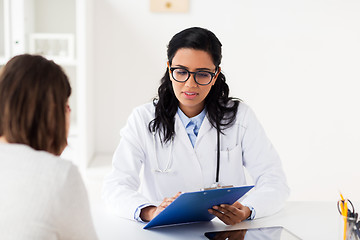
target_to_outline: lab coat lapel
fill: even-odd
[[[175,132],[177,136],[178,139],[188,148],[192,151],[193,151],[193,148],[190,140],[188,136],[184,126],[178,114],[176,114],[175,117]]]
[[[195,148],[196,148],[198,144],[201,140],[213,127],[208,119],[207,114],[206,117],[205,117],[199,130],[199,131],[195,144]]]
[[[194,191],[199,190],[199,188],[203,188],[204,186],[202,171],[203,171],[195,150],[192,145],[188,135],[184,126],[178,114],[176,114],[175,119],[175,125],[176,139],[174,143],[174,151],[181,150],[177,153],[181,153],[180,161],[182,157],[186,157],[186,161],[189,163],[183,169],[190,166],[191,168],[190,172],[193,174],[187,175],[186,173],[187,177],[186,184],[191,184],[185,188]],[[182,143],[183,144],[177,144],[176,140]]]

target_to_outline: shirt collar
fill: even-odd
[[[177,112],[185,128],[189,123],[191,121],[195,124],[198,129],[199,129],[205,117],[206,113],[206,108],[203,109],[202,112],[195,116],[191,118],[187,117],[179,107],[178,108]]]

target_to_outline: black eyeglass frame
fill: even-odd
[[[187,81],[190,77],[192,73],[193,74],[195,82],[199,85],[204,86],[209,85],[212,81],[214,77],[218,72],[217,72],[218,70],[217,69],[215,73],[208,71],[204,71],[204,70],[192,72],[186,69],[187,68],[177,67],[171,67],[169,68],[172,76],[175,81],[180,82],[182,83]],[[199,83],[196,79],[196,74],[203,72],[207,73],[211,75],[211,78],[209,82],[205,84],[203,84]],[[188,76],[185,80],[181,81],[177,80],[174,76],[173,73],[175,69],[180,69],[185,71],[188,72]]]

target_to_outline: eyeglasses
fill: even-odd
[[[189,79],[191,74],[193,74],[195,82],[200,85],[206,85],[210,84],[212,80],[217,73],[217,71],[214,73],[207,71],[201,71],[191,72],[188,70],[184,68],[175,67],[175,68],[170,67],[170,71],[172,76],[175,81],[180,82],[185,82]]]

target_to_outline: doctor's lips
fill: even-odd
[[[193,92],[183,91],[185,92],[181,92],[186,96],[184,97],[190,98],[194,98],[199,95],[199,93]]]

